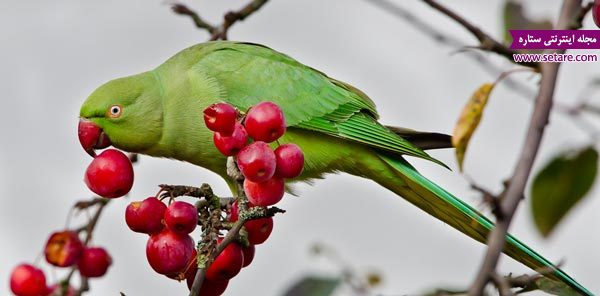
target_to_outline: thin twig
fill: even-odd
[[[521,200],[534,162],[551,112],[558,71],[560,63],[543,63],[541,67],[541,80],[538,94],[527,132],[526,138],[516,166],[500,205],[503,215],[490,234],[487,241],[488,249],[482,265],[476,278],[469,290],[469,295],[474,296],[482,295],[485,287],[489,281],[491,276],[495,271],[498,260],[506,242],[506,236],[514,214]],[[562,7],[557,29],[566,29],[581,8],[581,0],[565,0]],[[564,53],[564,50],[556,50],[555,53]]]
[[[197,28],[206,30],[211,34],[210,40],[227,40],[227,37],[230,27],[239,21],[242,21],[260,9],[269,0],[252,0],[252,1],[239,10],[230,11],[224,14],[222,23],[217,26],[212,25],[206,21],[195,11],[180,3],[172,5],[171,9],[176,14],[188,16],[192,19]]]
[[[183,4],[178,3],[171,6],[171,8],[174,13],[181,15],[185,15],[190,17],[196,26],[197,28],[206,30],[212,35],[217,32],[217,27],[210,24],[203,19],[194,11],[189,8]]]
[[[473,60],[492,76],[501,75],[507,71],[502,69],[491,62],[488,57],[479,52],[459,50],[468,47],[465,43],[449,34],[445,34],[436,27],[424,21],[406,9],[388,0],[363,0],[405,21],[419,31],[439,43],[466,53],[466,56]],[[600,131],[593,124],[581,123],[583,121],[582,116],[582,111],[600,115],[600,108],[587,103],[583,104],[580,103],[573,106],[555,101],[553,110],[572,119],[578,128],[588,134],[593,141],[599,140]],[[529,101],[533,101],[536,95],[535,91],[520,81],[507,76],[503,81],[507,88]],[[579,23],[589,12],[589,6],[585,6],[577,17]]]
[[[464,18],[453,11],[433,0],[423,0],[425,3],[449,17],[461,25],[473,35],[480,43],[480,49],[496,53],[508,59],[509,61],[538,70],[540,68],[540,64],[535,62],[522,62],[524,63],[516,62],[513,58],[513,54],[519,53],[507,47],[503,44],[499,42],[476,26],[471,23]]]

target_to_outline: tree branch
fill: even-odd
[[[269,0],[252,0],[252,1],[239,10],[231,11],[227,12],[223,17],[223,21],[219,26],[214,26],[205,21],[197,12],[180,3],[172,5],[171,9],[176,14],[188,16],[192,19],[197,28],[207,30],[211,35],[210,40],[227,40],[228,31],[230,27],[239,21],[242,21],[260,9]]]
[[[248,202],[243,187],[244,178],[239,169],[233,157],[228,157],[226,166],[228,174],[235,182],[237,187],[237,196],[236,200],[238,204],[238,219],[229,229],[227,233],[220,243],[211,248],[210,245],[215,242],[214,237],[210,237],[210,233],[216,233],[220,229],[215,229],[215,224],[220,224],[221,203],[217,196],[212,195],[212,190],[208,189],[211,194],[205,198],[213,198],[213,201],[208,200],[209,204],[214,204],[211,208],[212,214],[212,218],[215,219],[214,223],[206,223],[207,227],[204,230],[203,241],[209,248],[208,255],[204,257],[205,262],[198,262],[199,266],[197,271],[190,291],[189,296],[198,296],[203,282],[206,271],[214,260],[228,245],[236,240],[240,236],[240,232],[246,221],[268,217],[272,217],[277,213],[285,213],[285,211],[275,207],[265,208],[267,207],[255,207],[248,209],[247,204]],[[203,249],[199,247],[198,254],[198,260],[205,255],[202,254]],[[160,188],[164,188],[163,184]]]
[[[468,46],[460,40],[450,35],[446,35],[430,24],[422,20],[406,9],[388,0],[363,0],[401,19],[402,19],[425,35],[430,37],[438,43],[457,49],[464,48]],[[553,110],[572,119],[578,128],[585,132],[596,142],[600,137],[600,131],[592,124],[588,122],[581,116],[583,111],[598,115],[600,115],[600,108],[586,103],[580,103],[572,106],[555,101]],[[510,77],[506,77],[503,81],[508,88],[526,99],[533,102],[536,95],[536,91],[519,81]],[[473,51],[467,51],[467,56],[472,59],[491,75],[496,76],[506,72],[506,71],[491,63],[489,59],[479,52]],[[577,17],[573,27],[577,29],[581,27],[581,22],[589,12],[592,6],[588,5],[583,8]]]
[[[517,63],[513,58],[513,54],[519,53],[507,47],[503,44],[497,41],[489,35],[485,33],[479,28],[471,23],[461,16],[444,6],[433,0],[423,0],[425,3],[449,17],[461,25],[473,35],[480,42],[480,46],[478,48],[488,51],[493,52],[505,57],[510,61],[517,64],[539,70],[541,64],[534,62],[529,62]]]
[[[500,205],[503,216],[499,220],[487,239],[488,250],[478,274],[469,291],[469,295],[474,296],[482,295],[484,289],[495,271],[498,260],[506,242],[506,236],[514,214],[523,196],[524,191],[548,121],[553,102],[553,97],[560,63],[543,63],[540,67],[542,75],[539,90],[527,132],[524,145],[520,154],[519,159],[508,186],[504,193]],[[562,5],[560,17],[556,29],[567,29],[581,8],[581,0],[565,0]],[[564,53],[563,49],[550,52]]]

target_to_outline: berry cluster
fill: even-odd
[[[100,277],[104,275],[112,263],[112,258],[104,248],[89,246],[81,241],[78,232],[67,230],[51,233],[44,250],[46,261],[53,266],[64,268],[74,266],[82,277],[91,278]],[[130,159],[120,151],[112,149],[108,149],[93,159],[86,171],[84,180],[89,189],[101,196],[107,198],[115,198],[123,196],[129,192],[133,184],[133,168]],[[74,289],[68,286],[64,292],[62,286],[57,284],[46,286],[46,279],[42,270],[30,264],[20,264],[11,272],[10,284],[12,292],[17,296],[32,296],[65,295],[75,295]],[[80,140],[84,141],[89,135],[80,132]]]
[[[171,193],[168,205],[163,202],[166,196],[149,197],[141,201],[130,202],[125,211],[125,222],[132,231],[149,235],[146,247],[146,256],[149,264],[155,272],[180,281],[185,280],[191,290],[198,268],[199,258],[204,258],[203,264],[209,263],[200,290],[203,296],[217,296],[223,294],[230,280],[254,260],[255,246],[264,243],[272,233],[273,225],[272,210],[281,211],[275,208],[265,209],[281,201],[285,190],[285,179],[299,177],[304,167],[304,155],[298,146],[290,143],[271,148],[286,131],[285,118],[280,108],[272,102],[263,102],[254,106],[243,116],[233,106],[223,103],[214,104],[204,110],[204,119],[207,127],[214,132],[214,144],[222,154],[234,157],[240,172],[244,176],[243,188],[248,200],[238,199],[225,205],[216,202],[201,206],[175,200]],[[53,266],[76,268],[82,277],[89,278],[104,276],[113,260],[104,248],[88,246],[90,232],[83,243],[79,232],[65,230],[51,234],[45,246],[46,261]],[[134,175],[131,161],[122,151],[107,149],[94,158],[86,170],[84,181],[90,190],[102,197],[111,199],[126,195],[133,186]],[[76,295],[77,291],[69,286],[55,284],[47,286],[44,272],[31,264],[21,264],[13,270],[10,281],[11,289],[16,296]],[[244,221],[244,235],[228,233],[233,240],[227,244],[219,231],[229,229],[240,220]],[[200,224],[203,228],[202,245],[211,249],[196,248],[191,234]],[[84,143],[90,135],[80,129],[80,141]],[[217,213],[217,224],[209,221],[212,213]],[[96,199],[105,204],[107,199]],[[216,250],[222,250],[215,258]],[[204,252],[200,257],[197,252]]]
[[[290,143],[280,145],[273,151],[268,143],[278,140],[286,131],[285,117],[281,109],[274,103],[268,101],[259,103],[251,108],[241,122],[237,121],[238,115],[237,110],[231,105],[224,103],[215,103],[204,110],[204,118],[206,126],[214,133],[213,140],[217,149],[226,156],[235,156],[238,167],[245,178],[244,183],[244,190],[250,202],[256,206],[271,206],[280,201],[284,194],[285,188],[285,178],[295,178],[301,174],[304,166],[304,156],[301,150],[297,145]],[[255,141],[248,145],[249,137]]]
[[[196,253],[194,242],[190,234],[198,224],[198,212],[194,205],[181,201],[174,201],[167,207],[162,201],[155,197],[149,197],[142,201],[133,202],[128,205],[125,212],[125,219],[129,228],[135,232],[148,234],[149,238],[146,247],[146,257],[152,269],[156,272],[178,280],[184,279],[187,271],[191,266],[195,265]]]
[[[68,230],[51,233],[44,250],[46,261],[53,266],[65,268],[68,267],[76,266],[81,276],[88,278],[100,277],[105,274],[112,263],[112,259],[106,250],[100,247],[89,247],[84,245],[80,239],[78,233]],[[55,284],[50,286],[46,286],[46,279],[43,271],[30,264],[20,264],[12,270],[10,281],[10,286],[13,293],[17,296],[39,296],[62,295],[63,291],[61,285]],[[71,287],[67,287],[66,295],[74,295],[75,291]]]
[[[128,205],[125,212],[125,219],[128,226],[133,231],[150,235],[146,247],[146,257],[153,270],[170,278],[178,280],[186,279],[189,288],[191,288],[197,269],[197,252],[192,238],[190,234],[198,224],[198,211],[195,206],[183,201],[174,201],[167,207],[162,201],[155,197],[150,197],[142,201],[133,202]],[[242,268],[249,265],[254,256],[254,246],[244,247],[235,242],[229,244],[215,259],[207,270],[205,279],[201,287],[202,295],[220,295],[225,291],[229,280],[238,274]],[[256,243],[262,243],[268,236],[272,228],[272,219],[266,236],[262,227],[255,228],[248,227],[248,238],[255,237]],[[223,238],[219,237],[216,242],[220,244]]]

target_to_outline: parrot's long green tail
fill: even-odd
[[[489,232],[494,227],[494,223],[466,203],[446,191],[420,174],[407,162],[403,158],[380,155],[378,156],[393,169],[397,176],[401,178],[403,182],[395,182],[395,184],[382,184],[428,213],[441,220],[474,239],[485,244]],[[554,272],[546,274],[548,278],[563,282],[583,295],[594,295],[551,262],[543,257],[508,233],[506,238],[507,243],[503,252],[534,270],[546,269],[551,268]]]

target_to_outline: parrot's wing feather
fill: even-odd
[[[377,122],[377,114],[374,103],[364,93],[349,85],[328,77],[323,73],[304,65],[285,55],[265,47],[252,44],[251,43],[220,43],[209,52],[204,52],[190,71],[205,71],[226,90],[226,97],[222,99],[244,110],[262,101],[272,101],[281,106],[284,111],[288,126],[307,129],[358,142],[396,154],[410,155],[443,164],[428,155],[424,151]]]

